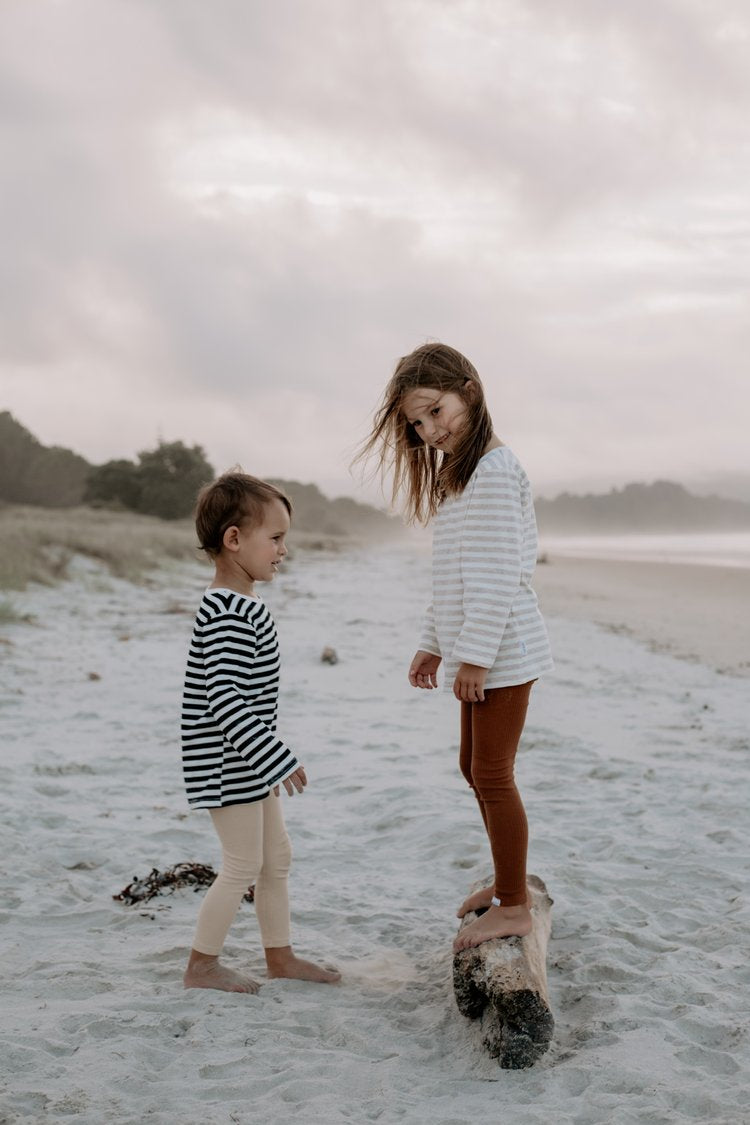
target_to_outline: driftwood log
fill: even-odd
[[[533,928],[528,936],[491,940],[476,947],[461,951],[454,956],[453,969],[454,992],[459,1011],[469,1019],[480,1019],[485,1046],[502,1068],[519,1069],[531,1066],[549,1047],[555,1025],[549,1002],[546,972],[546,952],[551,930],[551,900],[542,879],[530,874],[528,880]],[[462,920],[460,930],[478,916],[470,911]],[[488,880],[472,886],[472,892],[487,887]]]

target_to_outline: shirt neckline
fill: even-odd
[[[260,595],[256,593],[246,594],[241,593],[228,587],[207,587],[204,592],[207,594],[222,592],[233,594],[235,596],[246,598],[250,600],[262,600]]]

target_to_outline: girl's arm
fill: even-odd
[[[410,666],[408,675],[409,681],[413,687],[428,689],[438,688],[437,671],[442,659],[435,626],[433,605],[431,603],[425,611],[419,648]]]
[[[254,623],[248,618],[231,614],[214,617],[201,628],[207,693],[213,718],[235,750],[270,788],[298,771],[301,765],[292,752],[251,708],[237,687],[237,679],[251,681],[260,674],[255,666],[256,638]]]
[[[463,593],[463,624],[452,655],[461,663],[488,669],[494,665],[513,602],[520,587],[523,537],[523,516],[520,482],[515,474],[502,467],[478,473],[468,503],[460,546]]]
[[[434,617],[434,610],[432,602],[427,608],[424,615],[422,626],[422,631],[418,649],[425,652],[440,656],[440,649],[438,641]]]

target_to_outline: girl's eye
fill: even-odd
[[[431,414],[432,412],[433,416],[438,414],[440,411],[440,406],[437,406],[432,409]]]
[[[415,429],[421,425],[421,423],[419,420],[415,420],[412,424],[412,425]]]

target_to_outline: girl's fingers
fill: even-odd
[[[484,702],[484,697],[483,689],[472,683],[458,680],[454,684],[453,693],[458,700],[464,702]]]

